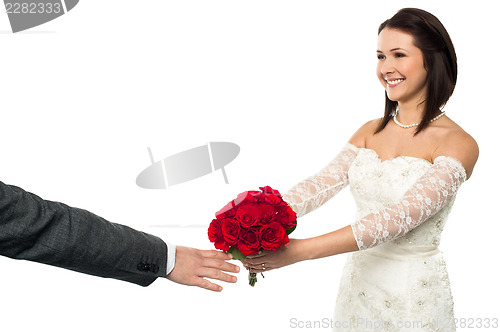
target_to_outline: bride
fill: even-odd
[[[471,176],[479,151],[475,140],[445,114],[443,108],[453,92],[457,77],[457,67],[455,51],[449,35],[439,20],[431,14],[420,9],[404,8],[379,26],[377,54],[377,75],[386,93],[385,112],[383,118],[369,121],[358,130],[335,158],[319,172],[295,185],[282,196],[300,217],[319,207],[349,184],[357,206],[357,221],[336,231],[309,239],[291,239],[287,246],[275,252],[263,252],[243,260],[245,267],[253,272],[267,271],[302,261],[350,252],[345,265],[337,298],[334,329],[355,331],[372,330],[454,330],[453,302],[445,262],[439,249],[440,237],[460,185]]]

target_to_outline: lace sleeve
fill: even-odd
[[[450,157],[440,156],[435,159],[434,163],[431,167],[410,189],[398,203],[387,207],[375,213],[369,214],[357,222],[351,225],[357,243],[360,250],[371,248],[380,244],[394,239],[405,234],[422,223],[437,212],[443,207],[453,200],[459,187],[466,180],[466,174],[464,169],[459,161]]]
[[[347,143],[337,156],[332,159],[324,168],[314,175],[298,183],[283,195],[283,199],[289,204],[296,213],[298,218],[310,212],[324,204],[342,189],[348,185],[348,171],[359,150],[357,147],[349,143]]]

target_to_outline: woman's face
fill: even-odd
[[[381,83],[386,90],[389,99],[401,103],[413,102],[418,103],[424,100],[426,96],[425,83],[427,72],[424,67],[424,60],[421,50],[414,45],[412,35],[406,33],[399,30],[388,28],[384,28],[380,33],[378,38],[377,53],[378,62],[377,67],[377,75]]]

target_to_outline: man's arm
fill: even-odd
[[[222,287],[205,279],[209,278],[234,283],[238,278],[224,272],[239,272],[239,267],[226,261],[233,257],[229,254],[214,250],[202,250],[185,247],[178,247],[170,252],[166,243],[158,237],[138,231],[126,226],[110,222],[86,210],[70,207],[62,203],[43,200],[39,197],[20,188],[0,183],[0,255],[52,265],[92,275],[131,282],[146,287],[159,277],[167,277],[167,263],[169,263],[168,279],[181,284],[195,286],[215,291],[221,291]]]
[[[0,183],[0,254],[11,258],[27,260],[47,264],[97,276],[122,280],[145,286],[149,285],[158,277],[166,277],[167,247],[164,241],[155,236],[138,231],[123,225],[112,223],[88,211],[70,207],[62,203],[47,201],[20,188]]]

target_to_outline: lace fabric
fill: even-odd
[[[453,202],[457,191],[466,178],[465,170],[459,161],[451,157],[441,156],[437,157],[433,164],[423,159],[401,156],[388,161],[394,161],[400,158],[407,158],[428,163],[430,167],[406,193],[398,202],[389,206],[385,206],[379,210],[369,214],[351,225],[359,249],[364,250],[397,238],[407,233],[418,226],[448,204]],[[314,175],[298,183],[283,195],[283,199],[288,202],[298,217],[304,216],[324,204],[349,184],[349,171],[360,150],[370,151],[374,153],[379,162],[383,163],[372,149],[361,149],[348,143],[325,167]]]
[[[360,251],[348,254],[338,293],[334,320],[335,330],[348,331],[373,331],[377,330],[404,331],[408,330],[431,331],[454,331],[453,299],[444,258],[438,247],[443,229],[453,204],[457,191],[466,178],[466,173],[460,162],[452,158],[443,156],[437,157],[433,163],[423,159],[403,156],[383,161],[374,150],[348,145],[318,173],[297,184],[282,196],[290,204],[299,217],[304,215],[323,205],[343,188],[349,185],[357,206],[355,222],[350,225]]]
[[[314,175],[307,178],[297,184],[283,195],[283,199],[290,205],[297,215],[297,217],[301,217],[311,212],[325,203],[349,184],[348,177],[348,171],[358,152],[358,148],[351,144],[347,144],[326,166]]]
[[[460,186],[466,179],[465,171],[460,162],[450,157],[438,156],[429,168],[406,193],[400,201],[364,217],[357,222],[351,225],[353,232],[360,250],[367,249],[404,235],[424,222],[453,201]]]

